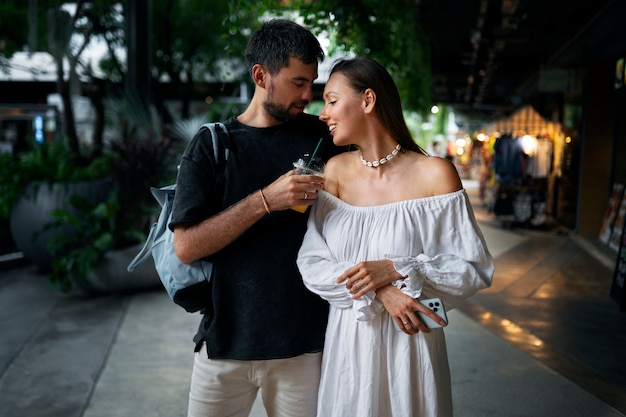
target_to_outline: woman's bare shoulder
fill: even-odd
[[[324,188],[326,191],[336,196],[338,196],[339,191],[338,186],[342,177],[345,180],[346,173],[351,161],[354,157],[354,152],[345,152],[334,156],[327,161],[324,172],[325,181]]]
[[[345,152],[334,156],[327,161],[325,169],[325,176],[330,176],[337,175],[346,170],[349,166],[354,157],[354,152]]]
[[[430,192],[431,195],[439,195],[446,194],[457,191],[463,188],[458,172],[453,163],[446,159],[434,156],[424,156],[421,160],[418,168],[420,177],[426,180],[431,189]]]
[[[341,164],[346,162],[344,161],[354,158],[355,152],[356,151],[346,151],[333,156],[328,160],[327,164]]]

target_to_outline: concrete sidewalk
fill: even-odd
[[[76,416],[93,417],[185,417],[193,354],[192,338],[200,319],[199,314],[188,314],[171,302],[161,288],[133,295],[114,295],[97,298],[61,295],[48,287],[47,278],[29,265],[0,271],[0,331],[3,341],[0,347],[0,417]],[[472,308],[450,311],[450,324],[446,329],[452,376],[455,417],[519,416],[574,417],[614,417],[625,416],[595,394],[557,372],[484,323],[490,312],[483,307],[492,299],[486,294],[482,309],[485,318],[471,314]],[[540,237],[498,227],[488,213],[477,208],[476,212],[490,249],[496,260],[497,273],[504,277],[499,260]],[[523,336],[528,332],[509,319],[506,308],[493,316],[509,321],[508,331]],[[250,415],[254,417],[266,416],[258,400]],[[532,343],[542,343],[535,337]]]
[[[449,315],[450,325],[446,331],[452,375],[455,413],[457,417],[529,416],[561,417],[624,416],[579,387],[477,324],[458,311],[451,311]],[[173,311],[169,299],[157,293],[139,295],[133,299],[92,397],[83,415],[87,417],[185,416],[187,393],[192,360],[190,343],[184,341],[193,334],[197,320]],[[255,417],[267,416],[258,400],[249,416]]]

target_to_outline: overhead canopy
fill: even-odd
[[[468,115],[467,124],[477,120],[476,127],[485,121],[511,114],[510,110],[536,101],[542,91],[542,75],[543,71],[584,69],[591,62],[613,61],[624,54],[624,17],[626,13],[626,0],[420,0],[414,2],[419,9],[419,20],[431,52],[430,57],[432,71],[434,102],[452,106],[457,117]],[[563,89],[571,85],[559,83]]]
[[[552,138],[561,133],[561,124],[544,119],[532,106],[525,106],[514,113],[509,117],[499,120],[488,125],[484,129],[488,135],[497,134],[513,133],[518,132],[525,134],[538,136],[539,135],[546,135]]]

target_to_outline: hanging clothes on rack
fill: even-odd
[[[509,222],[515,221],[515,200],[517,192],[517,188],[521,183],[523,168],[523,145],[520,137],[515,137],[510,134],[504,134],[496,139],[494,146],[493,164],[496,181],[498,185],[495,198],[493,210],[494,214],[502,221]]]
[[[524,151],[521,137],[514,137],[510,134],[505,134],[496,139],[494,146],[494,156],[493,161],[495,174],[503,178],[522,178],[524,162],[523,161]]]
[[[527,148],[528,161],[526,167],[526,174],[531,178],[537,179],[546,178],[550,175],[552,167],[553,155],[553,142],[549,138],[541,137],[536,138],[532,138],[533,144]]]

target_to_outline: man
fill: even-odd
[[[186,263],[208,256],[213,263],[212,292],[195,338],[196,351],[191,383],[188,417],[247,416],[260,388],[268,416],[315,416],[323,338],[327,316],[327,303],[305,289],[296,266],[295,259],[306,228],[306,215],[290,209],[295,206],[312,205],[323,186],[323,178],[310,175],[293,175],[292,163],[304,154],[313,152],[322,137],[322,144],[317,154],[325,159],[336,153],[326,127],[315,116],[304,114],[305,107],[312,99],[312,85],[317,76],[317,66],[325,56],[317,40],[309,31],[290,21],[277,19],[266,23],[253,34],[246,49],[246,61],[255,86],[253,97],[247,109],[240,115],[224,122],[230,137],[229,156],[224,174],[226,184],[223,191],[216,183],[211,139],[208,129],[201,129],[186,149],[181,162],[171,224],[177,256]]]

